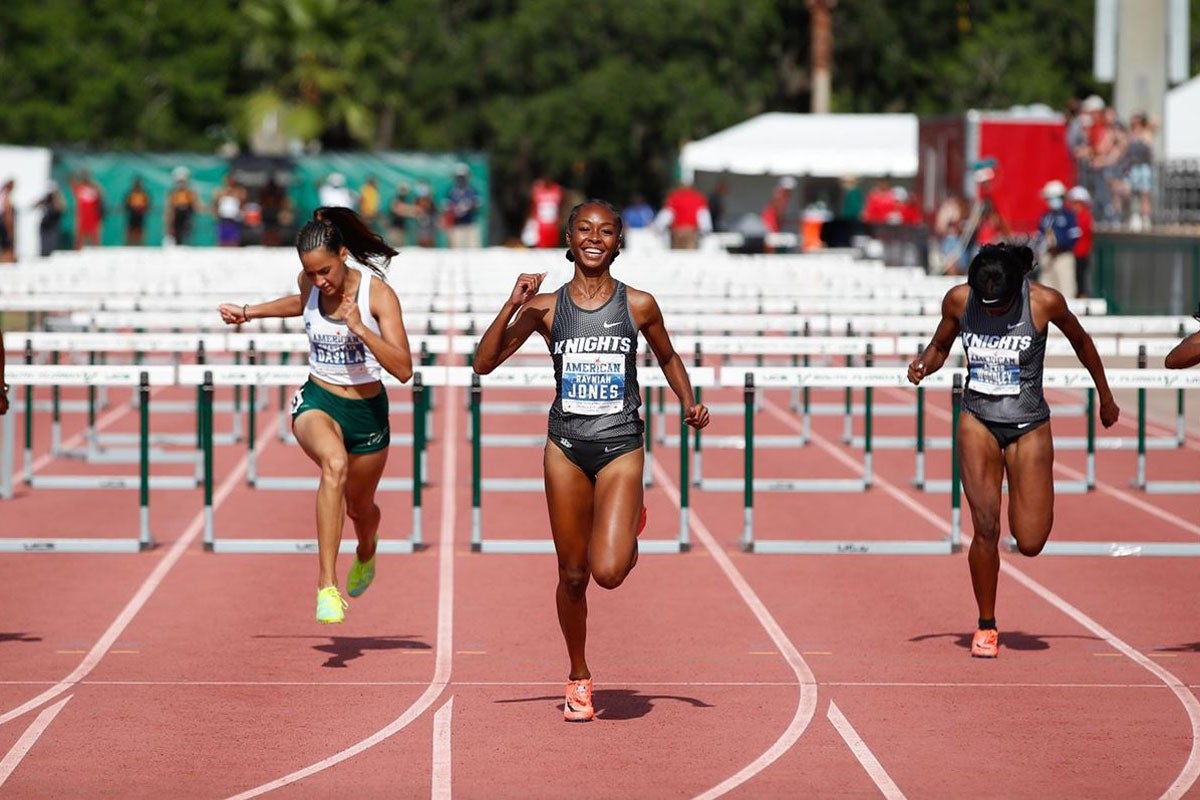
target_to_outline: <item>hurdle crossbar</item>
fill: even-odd
[[[0,539],[0,552],[135,552],[152,547],[154,542],[150,527],[149,492],[151,488],[186,488],[175,484],[166,476],[153,480],[149,473],[149,439],[150,387],[154,385],[172,385],[175,381],[174,366],[100,365],[76,366],[22,364],[9,367],[5,376],[11,383],[25,388],[25,423],[26,429],[25,482],[33,488],[82,489],[137,489],[139,493],[139,524],[137,537],[98,538],[28,537]],[[110,386],[137,387],[139,399],[140,458],[138,475],[99,476],[85,475],[48,477],[35,475],[32,469],[32,390],[35,385],[62,386]],[[0,450],[0,499],[13,498],[13,474],[15,427],[13,414],[7,414],[4,421],[4,437]]]
[[[446,375],[449,385],[469,386],[472,435],[472,503],[471,548],[474,552],[491,553],[553,553],[554,545],[551,539],[519,539],[485,538],[483,529],[482,506],[484,492],[542,492],[544,484],[543,478],[484,479],[482,475],[484,439],[481,434],[483,388],[492,387],[555,388],[554,376],[552,367],[503,367],[485,375],[476,375],[470,367],[448,367]],[[690,501],[687,476],[688,462],[686,426],[681,416],[681,479],[680,524],[676,537],[668,539],[638,539],[639,552],[644,554],[677,553],[690,549]],[[692,367],[688,373],[694,388],[717,385],[715,369],[710,367]],[[666,379],[659,370],[646,369],[639,373],[639,382],[646,390],[667,385]]]
[[[314,552],[318,549],[315,539],[232,537],[218,538],[215,531],[212,498],[213,487],[212,395],[217,385],[278,386],[299,384],[308,378],[308,369],[304,366],[248,364],[242,365],[181,365],[178,370],[180,384],[199,385],[201,392],[201,425],[203,441],[203,473],[205,520],[204,545],[208,551],[220,553],[285,553]],[[414,372],[413,387],[414,436],[412,477],[389,479],[392,489],[407,489],[413,492],[412,532],[408,538],[381,540],[377,549],[382,553],[410,553],[423,548],[421,494],[425,425],[424,394],[428,373],[439,374],[443,367],[422,367]],[[251,414],[250,432],[247,437],[251,464],[254,457],[255,425]],[[342,541],[340,553],[353,551],[353,541]],[[393,377],[385,374],[384,385],[399,386]],[[309,488],[309,484],[297,482],[294,488]],[[260,485],[264,476],[257,475],[253,485]]]

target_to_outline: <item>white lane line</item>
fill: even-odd
[[[446,386],[445,406],[448,410],[443,434],[445,445],[442,474],[442,517],[440,526],[436,658],[434,674],[423,694],[397,718],[374,734],[316,763],[254,788],[232,796],[229,800],[243,800],[269,792],[327,769],[363,752],[400,732],[432,706],[435,700],[442,694],[450,679],[452,659],[454,551],[454,536],[456,509],[457,443],[455,405],[458,401],[457,390]]]
[[[1159,682],[1138,683],[1013,682],[909,681],[817,681],[818,686],[901,688],[985,688],[1001,690],[1014,688],[1077,689],[1152,689],[1158,691],[1168,688]],[[325,687],[331,688],[427,686],[428,681],[132,681],[99,681],[83,680],[79,686],[171,687],[190,688],[223,687]],[[719,688],[723,687],[756,688],[795,687],[796,681],[646,681],[613,675],[612,684],[635,683],[639,686],[668,687],[686,686]],[[455,681],[455,686],[498,687],[557,686],[562,682],[531,679],[500,681]],[[0,685],[48,685],[50,681],[0,681]],[[1092,653],[1093,656],[1116,656],[1120,653]],[[1200,683],[1191,687],[1200,689]]]
[[[826,715],[846,744],[885,798],[892,800],[902,800],[906,797],[889,775],[873,753],[833,701],[831,701]]]
[[[434,714],[433,739],[431,800],[450,800],[452,796],[451,727],[452,708],[454,697],[453,696]]]
[[[1189,754],[1178,776],[1162,796],[1170,799],[1181,797],[1200,777],[1200,702],[1183,681],[1124,642],[1081,611],[1010,563],[1007,559],[1001,557],[1000,566],[1002,571],[1118,651],[1154,675],[1176,695],[1189,718],[1192,740]],[[946,533],[950,533],[950,524],[882,477],[874,475],[875,485]],[[817,445],[840,461],[861,471],[862,467],[823,437],[813,432],[812,439]],[[767,400],[762,407],[799,433],[801,427],[796,420],[772,401]],[[972,536],[963,530],[963,540],[969,544]]]
[[[69,695],[56,704],[42,711],[0,762],[0,788],[4,784],[29,751],[66,703],[74,696]]]
[[[46,702],[77,684],[95,668],[157,589],[166,576],[204,529],[205,513],[201,510],[195,517],[183,534],[178,538],[140,586],[131,599],[78,665],[67,677],[36,697],[0,716],[0,726]],[[218,508],[240,482],[247,468],[248,456],[244,454],[213,495],[213,509]],[[265,446],[274,433],[269,424],[256,442],[256,448]]]
[[[697,800],[712,800],[732,790],[762,772],[791,748],[806,729],[815,713],[817,704],[817,685],[815,677],[801,654],[704,524],[694,509],[689,513],[690,529],[705,547],[772,640],[796,676],[800,691],[794,716],[775,742],[755,760],[716,786],[697,796]],[[652,457],[652,467],[656,481],[677,507],[681,504],[678,488],[656,458]]]

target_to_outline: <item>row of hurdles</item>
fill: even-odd
[[[925,481],[924,490],[950,492],[951,534],[936,541],[859,541],[762,537],[754,530],[754,497],[759,492],[859,492],[872,488],[873,390],[882,388],[911,390],[921,398],[926,391],[950,390],[956,417],[964,372],[959,368],[947,368],[912,388],[902,367],[798,367],[726,365],[693,367],[690,371],[697,392],[733,386],[743,391],[744,430],[739,442],[726,443],[744,450],[743,475],[729,478],[702,478],[694,449],[701,440],[681,424],[677,437],[647,435],[645,444],[653,457],[655,440],[678,448],[681,492],[679,530],[673,539],[643,541],[643,552],[678,552],[689,548],[689,486],[709,491],[741,491],[746,519],[740,538],[743,549],[756,552],[809,553],[917,553],[954,551],[959,545],[960,499],[955,460],[951,455],[952,478],[947,482]],[[149,548],[154,542],[149,526],[149,490],[204,487],[205,545],[215,552],[303,552],[316,546],[312,541],[216,536],[212,512],[215,394],[218,388],[243,388],[247,390],[249,483],[267,489],[267,477],[254,472],[255,421],[260,389],[298,385],[308,374],[304,365],[246,363],[114,364],[70,365],[65,364],[11,364],[7,378],[24,398],[3,421],[3,442],[0,448],[0,498],[13,497],[15,417],[24,413],[26,433],[25,482],[40,487],[30,468],[34,387],[122,387],[136,391],[139,412],[138,475],[58,477],[57,482],[39,484],[47,488],[138,489],[140,522],[138,535],[111,539],[5,539],[0,548],[9,551],[125,551]],[[469,366],[419,365],[410,386],[412,435],[399,443],[411,448],[412,475],[389,479],[389,490],[409,490],[413,496],[412,532],[407,538],[390,541],[383,552],[410,552],[424,545],[421,513],[422,489],[427,483],[424,457],[430,438],[431,391],[435,386],[468,388],[472,437],[472,548],[482,552],[546,552],[550,542],[484,537],[482,508],[484,492],[541,491],[541,480],[484,478],[484,448],[490,446],[481,428],[485,389],[535,388],[543,395],[555,384],[550,367],[505,366],[486,376],[475,375]],[[862,449],[861,478],[850,479],[760,477],[755,474],[755,454],[759,446],[754,423],[762,390],[862,390],[864,433],[854,444]],[[199,476],[150,475],[151,388],[165,386],[193,387],[197,393],[195,451]],[[1146,447],[1145,393],[1149,391],[1184,391],[1200,387],[1200,374],[1145,368],[1108,370],[1112,388],[1138,390],[1139,476],[1146,491],[1200,492],[1200,482],[1158,486],[1145,479]],[[1046,551],[1079,554],[1200,555],[1200,544],[1163,542],[1052,542]],[[1078,389],[1094,393],[1085,369],[1049,369],[1044,383],[1050,389]],[[665,384],[658,370],[644,370],[641,377],[649,426],[667,415],[653,415],[651,393]],[[311,488],[315,478],[286,480],[272,488],[289,489]],[[1093,427],[1089,425],[1089,457],[1097,450]],[[953,453],[955,425],[946,447]]]

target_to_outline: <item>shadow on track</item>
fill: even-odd
[[[673,695],[645,695],[633,689],[597,689],[592,697],[597,718],[609,720],[625,720],[641,718],[650,713],[656,701],[667,700],[682,702],[698,708],[711,708],[715,706],[696,698]],[[496,703],[504,704],[532,702],[559,701],[558,708],[562,709],[563,696],[559,695],[542,696],[496,700]]]

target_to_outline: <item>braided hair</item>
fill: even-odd
[[[614,262],[620,253],[620,246],[623,242],[623,217],[611,203],[605,200],[597,198],[584,200],[573,207],[570,212],[566,227],[568,239],[580,212],[584,206],[597,205],[610,211],[615,218],[618,238],[618,247],[613,256]],[[568,261],[574,263],[575,259],[574,255],[568,246],[565,257]]]
[[[383,279],[392,257],[398,255],[398,251],[388,245],[382,237],[370,229],[354,211],[348,208],[327,206],[316,209],[312,219],[303,226],[297,235],[296,244],[298,253],[302,255],[318,248],[322,248],[336,254],[344,245],[354,259]]]

